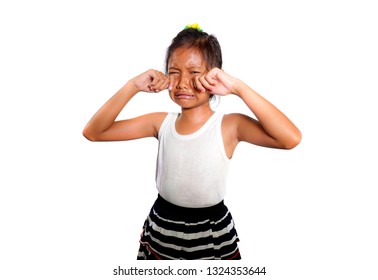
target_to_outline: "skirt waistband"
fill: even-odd
[[[179,219],[183,219],[188,222],[193,221],[191,222],[196,222],[207,219],[216,220],[221,218],[228,212],[228,208],[225,205],[223,200],[217,204],[212,206],[207,207],[197,208],[184,207],[173,204],[169,202],[159,195],[153,207],[157,210],[158,213],[164,213],[165,218],[170,218],[175,220]]]

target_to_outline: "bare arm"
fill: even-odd
[[[252,142],[259,145],[275,148],[287,149],[291,149],[298,145],[301,140],[301,133],[297,127],[277,108],[275,106],[244,83],[239,81],[235,94],[241,98],[253,113],[256,117],[258,121],[246,116],[240,116],[236,118],[238,122],[238,140],[241,141]]]
[[[163,73],[151,69],[130,80],[114,95],[102,106],[90,120],[83,130],[83,134],[88,140],[95,141],[108,141],[129,140],[147,137],[157,137],[157,133],[161,123],[166,115],[166,113],[153,113],[126,120],[119,121],[115,121],[118,115],[131,99],[140,91],[151,92],[158,92],[168,88],[169,84],[169,79]]]
[[[216,94],[222,95],[233,94],[237,95],[242,99],[252,112],[256,116],[257,120],[241,114],[230,114],[225,121],[229,124],[228,134],[233,135],[234,140],[233,145],[238,142],[243,141],[263,146],[275,148],[287,149],[291,149],[298,145],[301,140],[301,133],[297,127],[278,109],[274,105],[257,93],[242,81],[227,74],[222,69],[214,68],[199,79],[199,82],[207,89]]]

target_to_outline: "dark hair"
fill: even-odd
[[[222,68],[222,54],[220,45],[217,39],[214,35],[210,35],[205,32],[194,28],[186,28],[177,34],[177,36],[172,40],[171,44],[168,48],[166,53],[165,62],[165,68],[166,74],[168,71],[168,66],[169,60],[174,51],[180,47],[195,48],[200,52],[204,59],[207,63],[208,70],[214,67]]]

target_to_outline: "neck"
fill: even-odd
[[[190,121],[195,123],[199,122],[203,122],[203,120],[207,120],[214,112],[212,110],[209,103],[205,105],[193,108],[182,108],[181,113],[179,117],[181,120]]]

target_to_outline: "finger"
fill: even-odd
[[[206,75],[203,76],[201,76],[199,80],[203,87],[204,88],[210,91],[212,90],[213,86],[211,83],[210,84],[206,78]]]
[[[169,82],[169,81],[166,77],[165,79],[159,80],[154,87],[155,91],[156,92],[167,89]]]
[[[154,87],[162,78],[161,72],[160,74],[159,72],[155,70],[151,72],[151,79],[150,86]]]
[[[157,92],[163,80],[162,80],[161,76],[158,71],[154,71],[151,75],[151,80],[149,84],[149,88],[151,92]]]
[[[153,88],[156,83],[156,74],[152,71],[148,73],[149,78],[147,86],[151,92],[152,90],[153,92]]]
[[[203,85],[200,80],[200,77],[195,77],[193,82],[194,84],[194,88],[199,92],[205,92],[206,90],[206,89]]]
[[[172,90],[171,89],[171,81],[170,77],[166,76],[164,77],[166,77],[165,82],[165,88],[164,89]]]
[[[158,77],[152,86],[153,90],[156,92],[158,92],[164,90],[168,88],[170,83],[170,79],[161,72],[159,72],[158,75]]]
[[[159,90],[164,90],[168,88],[170,83],[170,81],[169,77],[168,77],[164,74],[161,72],[160,72],[162,80],[162,82],[159,88]]]
[[[204,79],[209,85],[214,86],[216,85],[217,81],[215,78],[215,73],[214,75],[213,71],[208,72],[205,76],[204,74]]]

